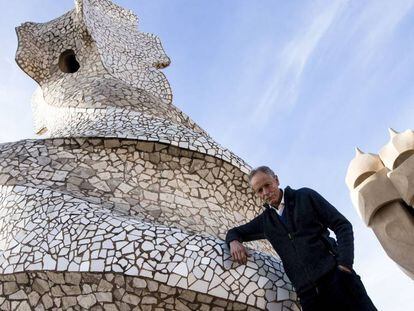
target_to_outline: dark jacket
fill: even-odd
[[[284,189],[286,225],[282,222],[276,211],[265,204],[265,210],[258,216],[248,223],[232,229],[227,232],[226,243],[236,240],[243,242],[261,239],[267,239],[279,255],[283,263],[286,274],[292,282],[298,293],[305,291],[315,286],[320,278],[339,264],[352,268],[354,250],[352,225],[338,210],[313,189],[303,188],[295,190],[288,187]],[[337,241],[329,237],[328,227],[335,233]]]

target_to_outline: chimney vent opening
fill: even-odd
[[[75,52],[71,49],[67,49],[69,50],[66,50],[60,54],[58,63],[59,67],[60,70],[65,73],[74,73],[78,71],[80,67],[80,66],[76,58]]]

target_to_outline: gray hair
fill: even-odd
[[[250,182],[254,175],[255,175],[259,172],[261,172],[266,174],[274,178],[277,178],[277,176],[272,169],[267,166],[260,166],[250,171],[248,178],[249,182]]]

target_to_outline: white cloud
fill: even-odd
[[[351,16],[348,21],[347,25],[353,25],[353,29],[352,33],[355,35],[361,34],[361,41],[357,45],[352,47],[355,53],[354,56],[358,65],[369,63],[376,52],[381,49],[381,46],[387,43],[387,39],[393,34],[396,28],[413,7],[414,1],[410,0],[396,1],[391,2],[387,1],[382,1],[372,2],[371,5],[364,5],[359,16]]]
[[[293,36],[293,39],[287,43],[278,56],[279,60],[278,65],[274,68],[273,77],[258,104],[252,114],[252,120],[258,119],[263,120],[270,117],[272,111],[276,108],[282,110],[288,110],[293,107],[297,99],[302,73],[313,52],[317,47],[319,43],[334,21],[336,16],[340,13],[344,6],[345,1],[335,1],[328,5],[322,5],[314,9],[308,17],[308,20],[297,29],[297,34]]]

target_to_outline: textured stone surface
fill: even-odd
[[[212,297],[207,295],[165,285],[160,285],[157,291],[147,286],[137,289],[134,284],[159,284],[156,282],[136,277],[110,273],[76,273],[81,281],[79,285],[82,293],[75,293],[65,296],[57,295],[50,291],[46,292],[40,297],[34,290],[34,282],[40,279],[48,283],[50,288],[60,287],[63,285],[55,283],[45,272],[31,272],[29,273],[18,273],[12,276],[14,278],[23,275],[29,280],[26,284],[19,284],[18,293],[22,293],[20,301],[16,301],[9,295],[1,295],[6,299],[0,302],[0,309],[3,310],[10,306],[10,301],[16,302],[15,307],[20,310],[66,309],[71,308],[78,310],[84,309],[93,310],[212,310],[247,310],[251,311],[263,309],[236,302]],[[297,310],[295,303],[287,301],[269,304],[269,310]],[[91,293],[84,294],[97,283],[107,282],[112,285],[112,290],[97,289]],[[117,288],[117,279],[125,284],[125,288]],[[4,281],[6,276],[0,276],[0,281]],[[30,299],[27,297],[34,297],[35,294],[37,299]],[[62,272],[62,277],[68,274]]]
[[[105,139],[50,139],[37,141],[25,141],[1,145],[0,168],[2,173],[18,171],[25,166],[27,173],[10,176],[4,185],[22,185],[65,192],[94,203],[99,203],[111,209],[119,209],[143,219],[187,229],[196,232],[203,232],[224,238],[226,231],[231,227],[253,217],[260,211],[249,188],[246,175],[236,167],[229,165],[220,159],[205,156],[197,152],[192,152],[157,143],[151,143],[152,152],[142,151],[141,142],[133,140],[117,140],[117,147],[107,148]],[[155,154],[160,160],[155,163],[150,160]],[[198,170],[192,169],[195,162]],[[207,181],[209,175],[213,182]]]
[[[75,9],[47,23],[25,23],[17,29],[19,43],[16,59],[21,68],[40,85],[32,100],[36,131],[44,137],[39,140],[28,140],[0,145],[0,298],[0,309],[151,310],[295,310],[299,308],[296,295],[275,253],[268,243],[260,241],[249,243],[251,255],[246,267],[233,263],[223,239],[227,230],[256,216],[261,210],[248,185],[247,173],[250,168],[244,161],[217,143],[202,129],[172,104],[172,93],[168,82],[160,70],[170,63],[157,36],[138,31],[136,15],[105,0],[77,0]]]
[[[140,276],[149,280],[135,279],[131,285],[136,288],[147,288],[152,292],[157,292],[159,282],[175,287],[192,291],[187,297],[193,297],[197,291],[227,300],[245,302],[245,296],[254,297],[249,305],[266,304],[267,298],[280,287],[284,288],[278,301],[290,300],[287,291],[292,291],[291,285],[285,281],[283,270],[279,262],[269,255],[253,252],[246,267],[238,265],[232,262],[226,245],[220,240],[207,236],[190,234],[182,229],[147,223],[122,211],[103,208],[100,204],[94,204],[61,192],[24,186],[1,186],[0,191],[0,202],[2,206],[1,223],[4,249],[0,252],[0,273],[6,273],[42,270],[59,272],[46,272],[49,282],[41,278],[36,278],[33,282],[33,290],[42,296],[42,300],[50,304],[46,293],[50,292],[55,296],[68,296],[79,295],[77,302],[85,308],[93,300],[89,294],[94,291],[91,287],[86,291],[80,285],[80,275],[76,273],[61,273],[65,271],[76,272],[110,271],[133,276]],[[4,293],[17,300],[23,299],[14,280],[3,283]],[[110,281],[94,279],[90,277],[97,290],[110,291],[114,289]],[[115,289],[126,287],[122,277],[116,276],[113,281],[116,285]],[[50,288],[50,282],[62,285]],[[99,296],[100,301],[111,298]],[[128,296],[127,300],[136,299]]]
[[[356,207],[366,225],[371,227],[389,257],[393,259],[408,276],[414,279],[414,243],[414,197],[414,130],[408,130],[398,133],[390,128],[390,141],[380,150],[379,155],[364,153],[358,149],[354,159],[350,162],[347,173],[346,180],[354,206]]]

